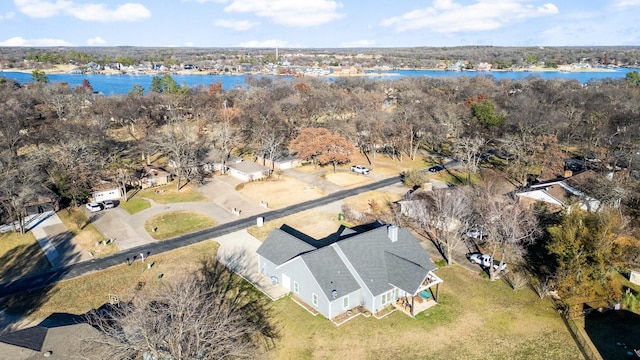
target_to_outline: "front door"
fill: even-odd
[[[288,275],[284,274],[282,274],[282,286],[288,291],[292,290],[291,289],[290,278]]]

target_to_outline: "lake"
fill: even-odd
[[[613,79],[624,78],[626,74],[634,69],[624,69],[620,68],[613,71],[583,72],[520,72],[506,71],[482,72],[419,70],[394,70],[382,76],[375,74],[366,78],[385,80],[396,80],[403,77],[421,77],[425,76],[433,77],[490,76],[496,79],[512,79],[517,80],[535,76],[545,79],[560,79],[575,80],[584,83],[594,80]],[[51,83],[65,82],[73,87],[81,85],[84,79],[88,80],[95,91],[108,95],[120,95],[127,94],[135,84],[141,85],[145,91],[149,90],[154,75],[143,75],[65,74],[46,74]],[[221,83],[223,88],[227,90],[244,86],[247,75],[196,75],[170,75],[181,87],[184,83],[189,87],[208,86],[215,83]],[[21,83],[32,82],[32,73],[10,72],[0,71],[0,76],[15,80]],[[275,77],[279,75],[250,75],[254,77],[269,76]],[[327,79],[336,79],[329,76]]]

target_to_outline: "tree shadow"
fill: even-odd
[[[55,285],[51,285],[39,289],[21,292],[10,295],[8,294],[0,298],[0,308],[4,309],[0,315],[0,333],[14,331],[20,327],[21,322],[38,311],[43,305],[47,303],[52,296],[59,290],[54,289]],[[0,292],[5,293],[3,288],[5,284],[0,284]],[[31,280],[37,280],[36,274]]]
[[[71,266],[64,266],[65,263],[78,261],[81,255],[76,249],[72,249],[68,244],[72,236],[70,232],[66,231],[49,238],[52,244],[59,244],[56,248],[58,255],[54,261],[57,266],[52,266],[36,240],[32,244],[15,247],[0,257],[0,264],[3,264],[3,272],[0,281],[0,310],[0,332],[14,329],[19,326],[19,322],[34,314],[56,294],[55,284],[63,279],[71,269]]]
[[[636,355],[633,350],[640,350],[640,315],[626,310],[612,310],[601,313],[597,311],[592,311],[589,315],[585,316],[585,328],[586,332],[602,357],[605,359],[618,359],[631,358]]]

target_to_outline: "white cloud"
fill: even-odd
[[[279,40],[269,40],[261,41],[251,40],[253,41],[244,42],[234,46],[238,47],[242,47],[261,48],[270,48],[281,47],[279,48],[288,47],[292,47],[287,41]]]
[[[106,41],[102,38],[98,36],[98,37],[91,38],[87,40],[87,45],[92,46],[100,46],[106,44]]]
[[[39,0],[13,0],[16,6],[20,12],[30,17],[37,18],[48,18],[60,15],[70,15],[78,19],[86,21],[112,22],[119,21],[136,21],[148,18],[152,15],[144,5],[133,3],[128,3],[118,6],[113,9],[108,8],[106,4],[75,4],[74,2],[66,0],[49,1]]]
[[[624,8],[627,7],[640,6],[640,0],[619,0],[615,2],[615,6],[618,7]]]
[[[229,28],[238,31],[244,31],[249,30],[259,25],[259,23],[255,22],[251,22],[246,20],[242,20],[238,21],[232,20],[219,19],[214,21],[214,25],[220,27]]]
[[[381,26],[394,27],[398,31],[425,29],[440,33],[468,32],[498,29],[512,22],[529,18],[553,15],[559,13],[558,8],[553,4],[548,3],[541,6],[535,6],[519,0],[478,0],[469,6],[456,3],[451,0],[435,0],[430,7],[414,10],[399,16],[389,18],[382,21]]]
[[[66,41],[59,39],[25,39],[21,37],[14,37],[1,42],[0,41],[0,46],[75,46],[75,45]]]
[[[15,5],[20,12],[30,17],[37,18],[47,18],[55,16],[63,12],[68,8],[73,5],[72,1],[59,0],[54,2],[53,1],[31,0],[14,0]]]
[[[309,27],[324,24],[338,19],[345,16],[337,11],[342,8],[342,4],[334,0],[232,0],[234,1],[225,8],[225,12],[252,13],[260,17],[265,17],[278,24],[295,27]]]
[[[0,21],[7,20],[11,19],[15,17],[15,13],[13,12],[8,12],[4,14],[0,14]]]
[[[228,1],[226,0],[182,0],[182,2],[189,2],[204,3],[225,3]]]
[[[356,41],[348,42],[344,42],[340,45],[341,47],[354,48],[359,48],[370,47],[375,46],[375,41],[373,40],[358,40]]]

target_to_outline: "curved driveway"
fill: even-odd
[[[10,282],[0,284],[0,297],[52,285],[60,281],[69,279],[125,263],[127,258],[132,258],[142,253],[149,255],[154,255],[225,235],[252,226],[256,223],[256,216],[247,216],[212,228],[188,234],[160,242],[154,242],[130,248],[109,256],[101,258],[96,258],[80,263],[64,266],[41,273],[29,276]],[[326,205],[339,200],[366,192],[392,185],[400,181],[400,177],[392,177],[355,188],[335,192],[318,199],[312,200],[275,210],[266,211],[260,214],[267,221],[283,217],[320,206]]]

